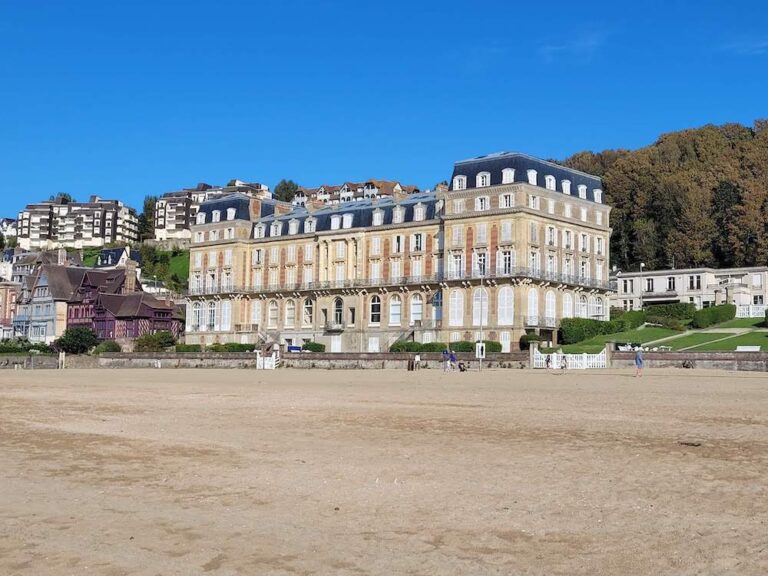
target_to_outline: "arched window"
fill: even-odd
[[[462,190],[466,189],[466,176],[460,175],[459,176],[455,176],[453,182],[453,189],[456,190]]]
[[[563,305],[562,318],[573,318],[573,299],[571,295],[567,293],[563,295]]]
[[[579,198],[584,199],[586,199],[587,189],[586,185],[579,185],[578,188],[578,194]]]
[[[594,201],[597,203],[602,203],[602,190],[598,189],[594,189],[593,191]]]
[[[268,327],[272,328],[276,328],[278,323],[278,319],[279,311],[278,304],[275,300],[269,301],[268,314]]]
[[[211,301],[208,306],[208,319],[207,326],[209,331],[213,331],[216,327],[216,302]]]
[[[236,216],[236,208],[232,207],[227,209],[227,220],[234,220]]]
[[[354,215],[350,213],[343,215],[343,222],[342,227],[345,228],[352,228],[353,218]]]
[[[584,294],[579,297],[579,307],[577,316],[584,318],[588,317],[588,303],[587,298]]]
[[[596,305],[595,312],[598,319],[602,319],[602,318],[604,314],[604,303],[602,298],[598,297],[596,300]]]
[[[562,180],[561,184],[563,193],[567,195],[571,195],[571,182],[568,180]]]
[[[476,288],[473,293],[473,325],[477,326],[482,325],[488,325],[488,291],[484,288]]]
[[[423,300],[421,295],[416,294],[412,296],[410,306],[410,323],[413,324],[417,322],[421,322],[423,319]]]
[[[463,326],[464,304],[464,296],[462,290],[455,290],[451,292],[449,300],[449,326]]]
[[[381,322],[381,300],[378,295],[374,295],[371,299],[370,304],[370,322],[377,324]]]
[[[343,300],[337,297],[334,301],[334,323],[339,325],[343,323]]]
[[[312,326],[313,322],[314,310],[314,299],[308,298],[304,300],[302,321],[303,326]]]
[[[372,222],[374,226],[382,225],[383,223],[383,211],[380,209],[378,209],[373,212],[373,222]]]
[[[401,307],[402,303],[401,298],[397,295],[391,295],[389,303],[389,325],[400,325],[401,321]]]
[[[514,181],[514,169],[509,168],[505,168],[502,172],[502,183],[504,184],[513,183]]]
[[[529,184],[533,185],[537,185],[537,171],[532,169],[528,169],[530,170],[527,170],[527,175]]]
[[[443,295],[441,290],[437,290],[432,299],[432,319],[436,321],[442,321],[443,303]]]
[[[253,300],[251,303],[251,323],[260,327],[261,329],[261,316],[262,304],[260,300]]]
[[[282,224],[283,223],[275,221],[271,226],[271,230],[270,235],[273,236],[281,236]]]
[[[554,321],[556,314],[556,299],[555,295],[553,291],[548,291],[545,296],[545,317],[551,321]]]
[[[193,305],[193,320],[192,331],[197,332],[200,328],[202,324],[203,319],[202,306],[200,302],[195,302]]]
[[[486,187],[490,185],[490,172],[479,172],[476,177],[476,187]]]
[[[508,286],[504,286],[499,289],[497,296],[498,312],[497,310],[498,320],[499,325],[512,325],[514,321],[514,292],[512,288]]]
[[[264,238],[265,236],[265,230],[266,228],[264,224],[258,224],[254,229],[254,238]]]
[[[594,296],[590,296],[588,301],[589,311],[589,318],[593,318],[597,315],[596,310],[596,301]]]
[[[299,224],[298,220],[293,219],[289,223],[288,231],[289,235],[294,235],[298,233],[299,228]]]
[[[221,213],[219,210],[214,210],[212,213],[212,222],[218,222],[220,221]]]
[[[404,208],[400,206],[396,206],[393,210],[393,214],[392,219],[393,217],[393,223],[401,223],[403,222],[404,214]]]
[[[341,221],[341,217],[337,215],[335,215],[331,217],[331,228],[332,230],[336,230],[340,228]]]
[[[538,319],[538,292],[536,288],[530,288],[528,292],[528,317]]]
[[[545,187],[550,190],[555,190],[556,186],[556,181],[554,176],[550,175],[546,175],[545,178]]]
[[[288,299],[285,304],[285,318],[284,323],[285,327],[294,327],[296,318],[296,305],[294,300]]]
[[[199,212],[196,217],[196,224],[201,225],[199,224],[204,224],[206,221],[206,214],[203,212]]]
[[[305,220],[304,227],[304,232],[307,233],[312,233],[315,231],[316,221],[314,218],[307,218],[309,219]]]

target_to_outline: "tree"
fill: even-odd
[[[282,179],[276,186],[273,195],[275,199],[287,202],[291,202],[298,190],[298,184],[291,180]]]
[[[143,210],[139,218],[139,235],[141,239],[154,238],[155,214],[157,200],[157,196],[146,196],[143,203]]]
[[[152,334],[146,334],[136,339],[134,349],[137,352],[161,352],[175,345],[176,339],[174,335],[170,332],[165,331]]]
[[[59,198],[64,205],[70,203],[75,202],[74,198],[68,193],[58,193],[58,194],[50,196],[49,200],[53,202]]]
[[[57,350],[72,354],[83,354],[87,352],[98,344],[98,340],[96,335],[90,328],[84,327],[76,327],[72,328],[68,328],[60,338],[55,341],[53,347]]]
[[[5,236],[0,231],[0,250],[1,250],[5,249],[6,245],[6,243]]]
[[[18,240],[16,236],[9,236],[5,241],[5,247],[8,248],[16,248],[18,244]]]

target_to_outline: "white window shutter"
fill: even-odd
[[[415,249],[415,235],[411,233],[409,243],[410,241],[410,250],[412,253]]]

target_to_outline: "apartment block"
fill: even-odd
[[[155,210],[154,236],[156,240],[164,241],[169,240],[189,240],[191,236],[190,228],[195,221],[200,205],[209,200],[233,194],[239,194],[261,198],[270,198],[271,194],[267,186],[259,183],[246,183],[239,180],[234,180],[229,182],[227,186],[214,186],[204,183],[199,183],[195,188],[166,193],[158,199]]]
[[[78,248],[100,247],[110,243],[132,244],[138,241],[138,219],[135,210],[116,200],[105,200],[93,195],[88,202],[69,202],[61,197],[29,205],[19,213],[17,225],[18,242],[20,247],[26,250],[48,250],[61,247]]]
[[[388,196],[419,193],[419,187],[411,185],[403,185],[399,182],[386,180],[369,180],[361,183],[347,182],[340,185],[324,185],[314,188],[299,187],[293,199],[292,203],[297,206],[304,206],[308,203],[336,204],[377,198],[383,196]]]
[[[737,308],[737,317],[764,317],[768,295],[768,267],[746,267],[744,268],[718,269],[709,268],[675,269],[648,271],[619,272],[614,275],[616,283],[616,291],[611,297],[611,306],[631,310],[641,309],[646,306],[654,304],[681,303],[694,303],[697,309],[727,303],[735,304]]]
[[[276,342],[293,346],[311,340],[324,343],[330,352],[359,351],[385,351],[396,341],[444,342],[485,339],[500,341],[505,352],[516,349],[523,333],[535,332],[554,344],[560,319],[573,317],[608,318],[610,209],[604,202],[599,178],[519,153],[500,153],[456,162],[448,190],[392,194],[339,203],[307,202],[305,206],[254,209],[246,196],[202,204],[192,234],[189,300],[187,314],[187,342],[206,344],[217,342]]]

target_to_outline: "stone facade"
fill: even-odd
[[[299,345],[307,341],[323,342],[331,352],[380,352],[402,339],[431,342],[486,339],[500,341],[505,351],[515,350],[523,333],[534,330],[554,344],[560,318],[571,316],[608,318],[609,208],[603,202],[597,178],[519,154],[502,154],[457,163],[450,190],[395,195],[333,205],[311,204],[267,211],[203,203],[192,237],[187,343],[242,342]]]

